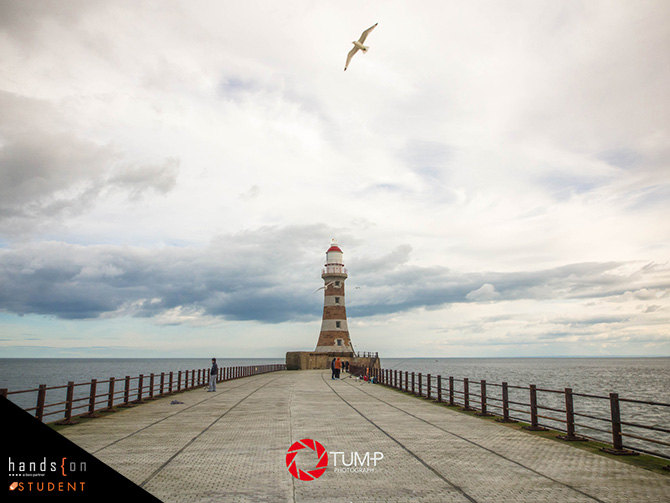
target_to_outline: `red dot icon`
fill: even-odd
[[[307,481],[313,480],[320,477],[326,470],[328,463],[328,455],[323,445],[317,441],[310,439],[302,439],[292,444],[287,453],[286,458],[286,464],[289,471],[294,477],[300,480]],[[295,458],[298,452],[306,447],[315,451],[318,457],[318,462],[314,468],[309,470],[303,470],[296,467]]]

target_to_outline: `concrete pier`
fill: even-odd
[[[209,501],[226,502],[266,501],[271,502],[487,502],[494,503],[581,502],[670,502],[670,476],[665,476],[477,418],[379,386],[348,378],[332,381],[328,370],[274,372],[220,383],[215,394],[198,389],[168,397],[64,429],[62,434],[165,502]],[[321,443],[328,453],[328,467],[321,477],[306,482],[290,475],[285,459],[290,446],[300,439],[311,439]],[[316,452],[304,448],[295,458],[296,466],[305,471],[314,470],[318,460]],[[184,403],[171,406],[172,399]]]

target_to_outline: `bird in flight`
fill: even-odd
[[[360,48],[365,54],[368,51],[369,47],[364,45],[363,44],[371,31],[376,27],[378,23],[376,23],[366,30],[362,32],[362,33],[358,41],[353,41],[354,46],[348,54],[344,70],[346,70],[351,60]]]
[[[324,286],[319,288],[312,293],[314,293],[318,292],[318,291],[326,288],[331,285],[335,283],[335,281],[331,281]]]

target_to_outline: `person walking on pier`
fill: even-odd
[[[210,372],[209,387],[207,391],[210,392],[215,392],[216,390],[216,384],[218,373],[218,366],[216,362],[216,358],[212,358],[212,366]]]

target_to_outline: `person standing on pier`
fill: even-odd
[[[331,380],[334,380],[335,378],[336,373],[335,366],[336,359],[334,357],[331,362]]]
[[[216,358],[212,358],[212,366],[210,372],[209,389],[206,391],[211,392],[215,392],[216,390],[216,382],[218,374],[218,366],[216,362]]]
[[[340,374],[342,363],[339,357],[338,357],[335,362],[334,367],[335,365],[335,377],[336,379],[340,379]]]

